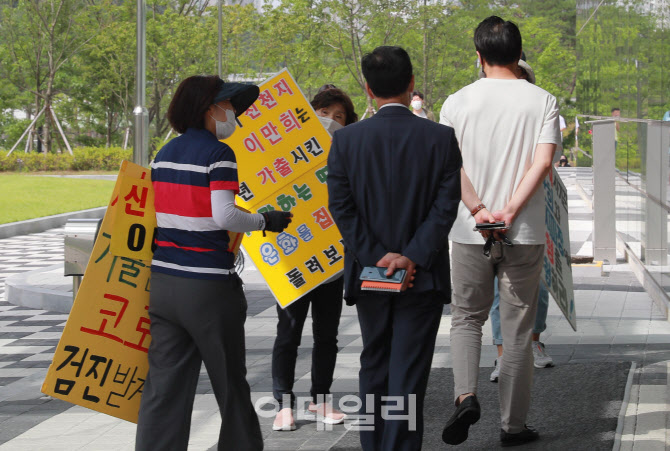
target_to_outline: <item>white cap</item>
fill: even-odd
[[[527,62],[523,60],[519,60],[518,64],[520,68],[524,70],[527,75],[527,81],[535,85],[536,80],[533,69],[531,67]],[[480,66],[479,71],[479,78],[485,78],[486,76],[483,70],[483,66]]]

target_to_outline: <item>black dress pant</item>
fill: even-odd
[[[281,408],[291,407],[296,403],[293,391],[297,353],[310,304],[312,309],[312,324],[314,344],[312,354],[311,378],[312,384],[310,392],[314,402],[317,403],[317,396],[330,394],[330,388],[332,384],[338,349],[337,344],[337,336],[343,301],[343,277],[321,285],[284,309],[277,305],[278,320],[276,340],[274,344],[272,360],[273,394]],[[290,399],[290,405],[285,405],[284,399]]]
[[[263,449],[263,441],[257,416],[254,410],[246,377],[244,322],[246,318],[247,305],[239,277],[235,276],[227,280],[207,280],[184,278],[155,272],[151,274],[150,313],[152,340],[148,351],[149,369],[143,390],[139,414],[136,439],[136,451],[171,450],[177,451],[186,450],[188,445],[192,411],[201,365],[204,361],[219,408],[222,421],[217,450],[254,451]]]
[[[363,350],[360,357],[361,367],[359,374],[360,395],[363,402],[360,414],[366,417],[365,425],[374,424],[374,430],[360,430],[361,447],[366,451],[412,451],[421,449],[423,433],[423,406],[443,304],[442,299],[431,293],[393,295],[369,295],[357,297],[356,301],[363,342]],[[383,396],[394,397],[382,403]],[[372,396],[373,402],[368,404],[368,395]],[[401,402],[403,409],[398,408]]]

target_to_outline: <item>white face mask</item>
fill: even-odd
[[[422,101],[420,100],[414,100],[411,102],[411,106],[414,110],[418,110],[422,108]]]
[[[331,135],[337,130],[338,130],[344,127],[341,124],[336,121],[332,119],[327,117],[322,117],[320,116],[318,117],[321,123]]]
[[[216,127],[216,135],[217,139],[222,140],[229,138],[234,132],[236,128],[235,113],[231,110],[225,109],[216,104],[214,105],[226,112],[226,121],[217,121],[214,117],[210,115],[211,118],[215,121]]]

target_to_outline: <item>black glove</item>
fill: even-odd
[[[262,214],[265,220],[265,226],[263,232],[267,231],[274,232],[278,233],[283,231],[291,222],[291,217],[293,216],[290,212],[276,211],[269,211],[267,212],[263,212]]]

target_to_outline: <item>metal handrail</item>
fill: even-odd
[[[593,121],[584,121],[584,123],[589,124],[606,120],[610,120],[615,122],[634,123],[659,123],[664,122],[660,120],[648,119],[629,118],[610,116],[600,116],[584,114],[577,114],[576,118],[584,117],[597,119]]]

